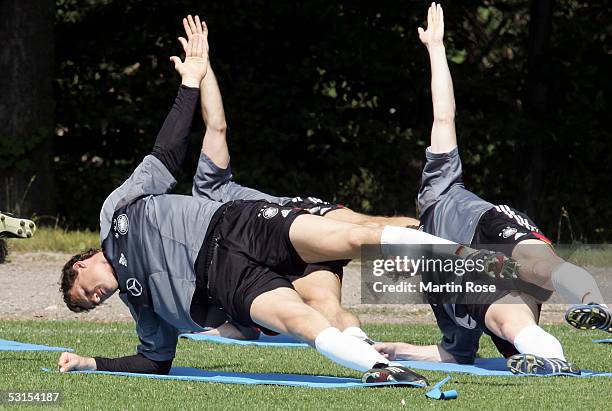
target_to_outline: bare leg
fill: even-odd
[[[375,216],[371,216],[359,213],[356,212],[347,208],[333,210],[324,215],[326,218],[349,223],[381,228],[387,225],[403,227],[414,226],[418,227],[420,223],[419,220],[410,217],[398,216],[389,217]]]
[[[304,214],[297,217],[291,225],[289,234],[291,242],[302,259],[309,263],[342,259],[360,258],[361,246],[367,244],[380,244],[382,229],[378,228],[368,227],[347,223],[313,215]]]
[[[276,332],[280,333],[293,335],[313,346],[316,338],[319,333],[327,328],[331,327],[330,322],[321,314],[312,308],[305,304],[296,291],[290,288],[277,288],[277,289],[264,293],[259,296],[253,301],[250,312],[252,320],[256,323]]]
[[[558,293],[569,304],[584,304],[591,303],[604,304],[605,302],[600,290],[593,276],[585,269],[567,262],[556,255],[549,245],[539,240],[531,239],[520,242],[514,249],[512,255],[520,265],[519,277],[526,281]]]
[[[543,358],[565,360],[563,349],[560,342],[553,336],[538,326],[536,320],[536,305],[533,299],[523,294],[514,293],[503,298],[489,308],[485,316],[485,324],[495,335],[512,343],[520,354],[528,354]],[[508,365],[511,369],[519,369],[534,360],[519,356],[511,356]]]
[[[490,307],[485,316],[485,324],[489,330],[499,337],[513,343],[518,333],[523,329],[532,325],[537,325],[536,318],[537,307],[535,302],[531,298],[515,293],[513,293],[499,300]]]
[[[519,242],[512,252],[512,256],[520,265],[519,275],[521,279],[552,291],[554,291],[554,287],[551,281],[552,271],[565,261],[557,256],[549,245],[540,240],[530,239]]]
[[[332,361],[349,368],[363,372],[367,371],[377,364],[388,364],[388,361],[371,346],[364,341],[344,334],[337,329],[331,326],[328,320],[315,310],[304,303],[295,290],[288,288],[279,288],[259,295],[251,304],[250,315],[254,322],[277,332],[293,335],[315,347],[317,351]]]
[[[354,314],[348,311],[341,306],[341,284],[337,276],[333,272],[321,270],[309,274],[294,281],[293,284],[296,290],[305,303],[320,313],[330,322],[333,327],[343,330],[349,327],[360,327],[360,321]]]

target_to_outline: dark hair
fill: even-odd
[[[98,249],[93,248],[75,255],[63,266],[60,284],[60,290],[63,295],[63,299],[69,309],[74,312],[82,312],[89,311],[91,308],[84,308],[76,304],[73,300],[71,294],[71,290],[77,277],[78,273],[73,267],[76,262],[86,260],[101,251]]]

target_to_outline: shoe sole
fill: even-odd
[[[33,236],[36,231],[36,224],[30,220],[15,217],[5,214],[0,213],[0,238],[29,238]]]
[[[605,324],[608,319],[608,315],[600,307],[596,306],[581,305],[577,307],[572,307],[566,312],[565,317],[566,322],[567,322],[574,327],[581,330],[588,330],[601,329],[610,333],[612,333],[612,326],[605,328],[600,328],[596,323]]]

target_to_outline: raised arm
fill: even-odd
[[[199,85],[200,89],[200,99],[203,118],[206,128],[202,146],[202,150],[219,168],[226,168],[229,164],[230,157],[226,139],[226,134],[227,126],[220,89],[217,80],[209,62],[208,68],[205,76]],[[197,31],[198,27],[195,27],[188,19],[184,19],[183,24],[187,38],[180,37],[178,38],[186,51],[189,42]],[[205,26],[202,27],[207,30]]]
[[[214,201],[225,202],[238,199],[243,200],[264,200],[279,204],[286,204],[290,198],[272,196],[254,189],[242,186],[233,181],[230,165],[230,158],[226,135],[227,126],[220,89],[217,80],[209,63],[206,74],[200,84],[200,99],[203,118],[206,128],[203,140],[202,149],[192,189],[192,195],[196,197],[203,197]],[[197,27],[184,18],[183,22],[186,38],[178,37],[185,50]]]
[[[169,192],[177,182],[175,176],[185,157],[189,133],[199,93],[199,85],[206,72],[208,65],[208,50],[207,31],[201,28],[206,26],[200,25],[201,31],[186,44],[186,56],[184,61],[175,56],[170,58],[181,77],[181,84],[177,97],[158,134],[151,154],[146,157],[125,182],[108,196],[102,207],[100,215],[100,237],[103,242],[111,228],[112,216],[117,206],[121,203],[125,204],[144,195],[157,195]],[[198,16],[194,19],[189,16],[191,20],[200,22]]]
[[[214,73],[209,64],[207,74],[202,81],[200,87],[200,98],[203,117],[206,129],[202,145],[202,152],[208,156],[215,164],[221,168],[227,168],[230,161],[230,157],[226,137],[227,125],[220,90]]]
[[[206,74],[208,66],[208,46],[206,25],[200,21],[198,16],[188,16],[187,21],[194,26],[194,32],[190,39],[183,44],[186,56],[183,62],[177,55],[170,58],[182,80],[179,93],[171,110],[164,122],[158,134],[152,154],[161,161],[168,170],[174,175],[181,165],[184,159],[187,147],[187,140],[195,109],[198,99],[200,83]]]
[[[418,28],[420,40],[426,46],[429,53],[432,79],[431,84],[434,117],[431,135],[431,153],[447,153],[457,147],[455,124],[455,103],[452,79],[448,65],[443,41],[444,31],[444,20],[442,6],[433,2],[428,11],[427,29]]]

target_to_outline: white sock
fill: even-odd
[[[418,230],[408,228],[392,226],[385,226],[381,235],[381,250],[384,255],[389,255],[393,253],[392,248],[386,245],[411,245],[432,244],[455,245],[459,246],[459,244]]]
[[[329,327],[322,331],[315,339],[315,346],[318,352],[329,359],[345,367],[362,372],[368,371],[377,363],[389,364],[389,361],[386,359],[371,346],[362,340],[353,337],[342,333],[337,328]]]
[[[531,325],[520,331],[515,338],[513,344],[518,351],[523,354],[532,354],[540,357],[549,358],[557,358],[565,361],[565,358],[561,344],[555,337],[548,333],[537,325]]]
[[[565,262],[553,270],[551,278],[552,283],[555,290],[567,303],[574,304],[592,303],[604,304],[604,299],[592,275],[586,270],[571,263]]]
[[[457,243],[414,229],[394,226],[385,226],[381,236],[381,244],[440,244],[457,245]]]
[[[346,335],[361,339],[362,340],[368,339],[368,336],[360,327],[352,326],[343,330],[342,333]]]

